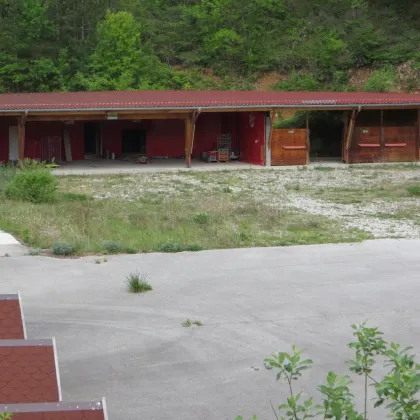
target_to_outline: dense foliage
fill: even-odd
[[[420,4],[413,0],[72,0],[0,0],[0,92],[88,90],[137,88],[162,89],[250,88],[260,73],[271,71],[292,74],[293,80],[277,85],[279,90],[302,89],[317,90],[323,88],[339,90],[346,89],[348,82],[348,70],[368,66],[385,68],[367,88],[389,89],[393,76],[386,68],[408,62],[415,68],[420,58],[418,47],[420,12]],[[408,87],[416,89],[411,80]]]

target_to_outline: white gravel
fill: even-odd
[[[162,199],[184,197],[196,200],[202,194],[219,192],[226,188],[240,199],[252,199],[265,202],[281,208],[294,208],[310,214],[321,215],[331,218],[350,228],[358,228],[369,232],[376,238],[398,237],[403,238],[420,238],[420,226],[410,219],[395,219],[378,217],[379,213],[391,215],[408,209],[416,211],[420,210],[420,200],[407,197],[394,201],[387,199],[375,199],[370,202],[344,204],[328,201],[328,191],[339,188],[353,190],[377,187],[386,189],[401,185],[420,185],[420,171],[418,167],[379,168],[373,167],[343,167],[343,169],[321,170],[304,168],[291,170],[246,170],[223,172],[210,172],[148,173],[128,175],[123,177],[104,177],[76,178],[70,183],[73,189],[78,187],[81,192],[91,192],[98,199],[116,198],[121,200],[134,201],[147,194],[159,195]],[[325,193],[318,196],[314,199],[314,193],[322,189]]]

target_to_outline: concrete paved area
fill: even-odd
[[[99,159],[95,160],[89,160],[75,161],[68,163],[63,163],[61,167],[53,170],[54,174],[59,176],[72,175],[116,175],[146,173],[189,171],[207,172],[211,171],[238,170],[250,169],[259,170],[300,170],[303,166],[262,166],[234,161],[226,163],[208,163],[194,159],[192,161],[192,168],[189,169],[185,167],[185,161],[182,159],[161,159],[153,160],[148,164],[136,164],[132,162],[119,160],[110,160]],[[313,169],[321,166],[326,167],[340,169],[346,169],[351,166],[335,160],[314,159],[307,165],[308,169]],[[401,165],[401,163],[380,163],[381,166]],[[374,166],[374,164],[357,164],[357,167],[369,166]],[[407,165],[420,165],[420,162],[414,162]]]
[[[96,160],[91,160],[75,161],[70,163],[66,163],[52,172],[57,175],[108,175],[129,174],[159,172],[196,171],[210,171],[231,170],[255,168],[261,168],[260,166],[252,165],[242,162],[237,162],[233,161],[228,163],[208,163],[197,160],[192,160],[192,169],[185,168],[185,161],[182,159],[161,159],[153,160],[148,164],[136,164],[132,162],[120,160],[107,160],[100,159]]]
[[[233,420],[237,414],[243,414],[247,420],[255,412],[262,419],[272,419],[270,400],[277,406],[285,397],[285,386],[275,383],[275,373],[263,368],[263,359],[276,351],[289,350],[293,343],[305,349],[316,365],[302,380],[304,390],[314,390],[330,369],[346,372],[345,362],[351,354],[345,345],[351,340],[350,324],[368,319],[371,324],[381,327],[389,339],[420,348],[420,310],[419,303],[420,241],[389,240],[352,244],[262,249],[248,249],[176,254],[154,254],[109,257],[107,263],[95,264],[95,257],[62,260],[40,257],[0,258],[1,293],[21,290],[29,337],[57,337],[64,400],[90,400],[106,395],[111,420],[161,420],[165,419],[200,420]],[[148,274],[154,291],[143,295],[130,295],[124,289],[124,277],[135,269]],[[180,324],[188,318],[201,320],[203,327],[183,328]],[[369,418],[376,420],[386,418],[379,412]],[[353,390],[361,396],[361,385],[358,381]]]
[[[21,256],[27,254],[27,248],[24,246],[11,235],[8,233],[0,231],[0,257],[9,256]]]

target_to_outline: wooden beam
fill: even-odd
[[[344,111],[343,113],[343,117],[342,122],[343,120],[343,126],[341,150],[341,156],[342,162],[345,162],[345,152],[346,142],[350,116],[348,111]]]
[[[307,166],[309,164],[310,146],[310,139],[309,120],[309,111],[307,111],[306,114],[306,147],[307,151],[306,156],[306,162]]]
[[[354,129],[356,118],[358,113],[356,109],[353,109],[351,117],[349,124],[349,129],[348,127],[346,142],[345,149],[345,153],[344,157],[346,162],[348,163],[349,159],[349,148],[350,150],[351,143],[353,136]]]
[[[184,120],[185,122],[185,160],[186,166],[187,168],[191,168],[191,156],[192,152],[193,132],[193,117],[192,113],[189,117]]]
[[[192,120],[192,126],[191,143],[191,155],[192,153],[194,144],[195,136],[196,123],[200,114],[200,111],[197,111],[193,113]]]
[[[380,112],[380,155],[380,160],[382,163],[383,159],[385,145],[384,130],[384,112],[382,109]]]
[[[268,144],[268,149],[271,150],[272,145],[272,141],[274,126],[274,121],[276,113],[276,112],[273,108],[270,112],[270,132]]]
[[[25,157],[25,145],[26,119],[26,115],[22,115],[18,120],[18,157],[19,161],[23,161]]]
[[[27,121],[104,121],[109,120],[104,112],[103,114],[65,114],[43,115],[30,115],[27,119]],[[118,114],[118,118],[115,120],[148,120],[185,119],[190,115],[186,113],[180,114],[170,114],[156,113],[152,114],[136,113],[128,113],[126,114]]]
[[[417,114],[417,121],[416,140],[416,159],[419,160],[420,160],[420,109],[418,109]]]

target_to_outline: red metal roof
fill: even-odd
[[[4,94],[0,95],[0,112],[34,110],[104,110],[141,109],[212,108],[259,107],[274,107],[288,106],[309,108],[313,107],[363,105],[367,106],[382,105],[416,105],[420,106],[420,94],[382,93],[344,92],[268,92],[246,91],[113,91],[109,92],[81,92]]]

